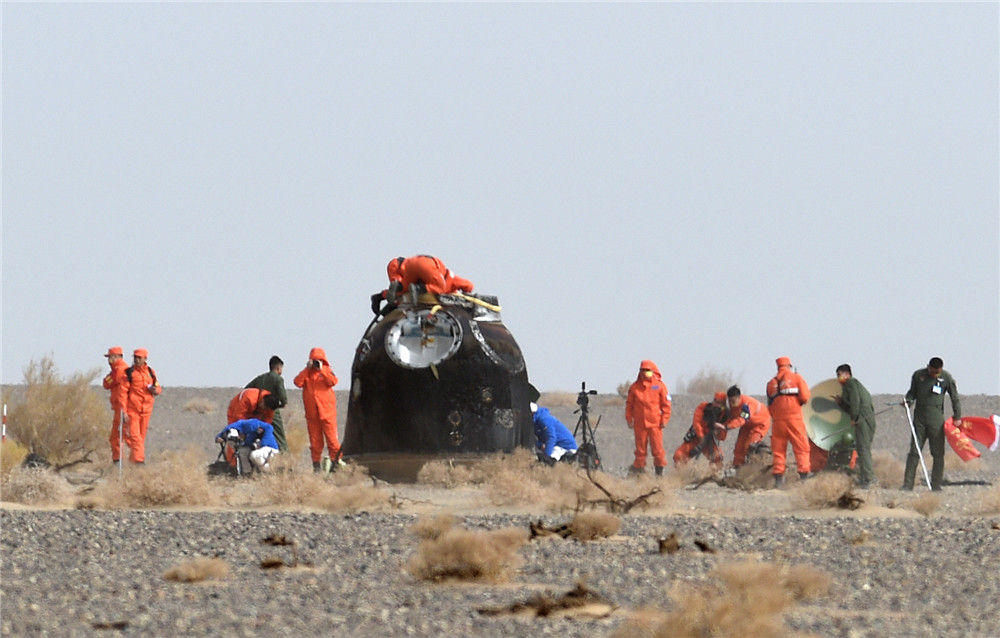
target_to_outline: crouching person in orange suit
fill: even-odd
[[[743,395],[739,387],[734,385],[727,390],[728,418],[726,422],[727,429],[739,429],[734,451],[733,466],[738,467],[744,464],[750,447],[759,443],[768,435],[772,426],[772,417],[766,406],[761,402],[748,395]]]
[[[311,349],[306,366],[293,380],[295,386],[301,388],[309,438],[310,453],[314,471],[320,471],[322,455],[325,441],[330,461],[337,465],[342,465],[337,429],[336,397],[333,388],[339,381],[333,372],[322,348],[315,347]]]
[[[691,425],[682,442],[673,455],[675,466],[680,466],[701,454],[713,464],[720,467],[723,463],[723,455],[717,441],[725,440],[727,431],[722,422],[725,414],[725,394],[721,392],[716,392],[712,402],[703,402],[696,407]]]

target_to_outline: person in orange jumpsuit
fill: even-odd
[[[811,475],[810,454],[810,445],[806,430],[801,407],[810,400],[810,391],[804,379],[793,371],[789,357],[779,357],[776,361],[778,372],[767,384],[766,389],[769,410],[773,420],[772,443],[773,473],[776,487],[780,487],[784,482],[787,446],[791,444],[800,478],[806,478]]]
[[[125,371],[128,367],[123,357],[123,350],[119,345],[110,348],[104,356],[108,358],[110,372],[103,378],[103,388],[110,390],[109,400],[113,413],[113,421],[109,437],[112,459],[112,463],[119,463],[121,458],[121,442],[125,437],[125,432],[121,430],[123,413],[125,412],[128,393],[128,381]]]
[[[701,454],[711,463],[721,467],[723,463],[723,455],[717,441],[726,439],[727,429],[722,423],[725,414],[726,396],[723,392],[716,392],[712,402],[703,402],[696,407],[691,425],[682,442],[673,455],[673,460],[676,467],[682,465]]]
[[[126,430],[126,442],[130,450],[130,462],[142,464],[145,458],[145,443],[149,422],[156,396],[162,393],[162,388],[157,379],[155,371],[147,364],[148,351],[142,347],[133,352],[133,365],[125,370],[128,386],[125,420]]]
[[[340,460],[340,448],[337,431],[336,397],[333,388],[339,381],[332,371],[323,348],[315,347],[311,349],[306,367],[294,379],[293,384],[301,389],[308,431],[311,457],[314,471],[320,471],[320,464],[325,440],[330,460],[336,464],[343,464]]]
[[[373,294],[371,298],[373,311],[376,315],[385,314],[395,307],[396,297],[408,291],[411,284],[423,284],[427,292],[434,294],[451,294],[458,291],[472,292],[474,287],[471,281],[457,276],[437,258],[429,255],[419,255],[406,258],[398,257],[391,260],[387,265],[387,275],[391,286],[380,293]],[[379,307],[383,298],[389,302],[386,308],[380,311]]]
[[[266,390],[254,388],[246,388],[239,393],[230,401],[227,412],[227,424],[246,419],[258,419],[268,423],[272,422],[275,410],[279,407],[279,399]]]
[[[744,464],[750,446],[760,443],[770,432],[772,423],[772,417],[767,407],[761,402],[750,396],[743,395],[739,387],[733,384],[726,392],[728,411],[726,425],[727,429],[739,429],[734,451],[733,466],[738,467]]]
[[[671,398],[657,366],[650,360],[642,360],[637,380],[630,386],[627,397],[625,415],[628,426],[634,431],[635,443],[635,460],[629,471],[633,473],[641,473],[645,471],[647,445],[652,453],[656,475],[661,475],[666,464],[666,455],[662,440],[662,431],[669,421],[671,413]]]

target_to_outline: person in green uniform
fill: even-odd
[[[269,361],[269,371],[258,376],[248,383],[244,388],[254,388],[266,390],[279,399],[279,406],[274,412],[272,423],[274,436],[281,452],[287,452],[287,445],[280,408],[287,405],[287,395],[282,377],[283,361],[275,354]]]
[[[922,449],[925,441],[929,441],[929,446],[933,461],[931,476],[931,488],[935,491],[941,491],[944,472],[945,436],[943,428],[944,422],[944,397],[946,393],[950,396],[953,415],[953,421],[956,426],[961,425],[961,411],[960,400],[955,380],[950,373],[943,369],[943,360],[938,357],[932,357],[926,368],[915,371],[912,376],[910,387],[905,396],[907,406],[915,402],[913,421],[917,442],[912,440],[906,464],[902,489],[913,490],[916,469],[919,462],[918,450]]]
[[[854,428],[855,448],[857,452],[859,474],[858,483],[861,488],[866,489],[877,483],[873,471],[871,454],[876,425],[873,405],[870,393],[853,375],[850,365],[845,363],[837,367],[836,372],[837,381],[842,385],[842,395],[835,397],[838,404],[848,415]]]

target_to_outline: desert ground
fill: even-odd
[[[932,495],[921,482],[913,493],[899,490],[909,428],[899,406],[879,415],[875,445],[879,487],[852,491],[854,510],[817,498],[826,476],[773,489],[765,479],[757,490],[697,481],[702,465],[661,478],[627,479],[625,470],[632,460],[632,440],[618,395],[591,396],[591,416],[606,474],[595,475],[613,496],[634,506],[611,517],[619,522],[592,539],[554,534],[528,540],[528,528],[537,521],[550,531],[575,520],[575,510],[607,511],[613,504],[553,496],[571,480],[588,481],[577,469],[534,467],[504,474],[500,460],[493,481],[474,481],[442,464],[440,473],[415,484],[388,484],[359,476],[360,484],[333,483],[333,491],[366,490],[366,499],[296,500],[309,481],[344,481],[310,474],[304,453],[295,460],[296,470],[261,481],[202,478],[218,450],[212,438],[224,425],[225,406],[238,388],[167,388],[156,403],[147,444],[147,469],[124,468],[125,484],[155,475],[158,454],[186,449],[185,467],[162,475],[191,487],[186,503],[133,506],[99,498],[120,481],[109,459],[80,471],[62,503],[13,503],[7,490],[0,511],[0,632],[4,635],[323,635],[346,630],[369,635],[549,635],[564,636],[655,635],[1000,636],[1000,452],[983,451],[982,458],[965,464],[949,449],[944,491]],[[452,551],[468,542],[481,559],[496,551],[499,560],[477,578],[428,578],[417,563],[449,560],[426,549],[434,539],[451,538]],[[663,437],[669,456],[678,445],[702,396],[674,396],[674,415]],[[574,393],[546,393],[541,401],[572,430],[577,419]],[[419,527],[447,515],[474,537],[420,534]],[[1000,396],[965,395],[965,415],[1000,413]],[[292,389],[285,417],[288,430],[304,430],[300,395]],[[546,605],[579,585],[589,592],[588,605]],[[516,538],[507,553],[482,539],[508,527]],[[899,395],[877,395],[876,411],[900,400]],[[347,393],[339,392],[341,433],[346,415]],[[236,494],[261,494],[276,487],[280,493],[261,500]],[[723,445],[729,461],[735,436]]]

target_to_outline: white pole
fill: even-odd
[[[914,446],[917,450],[923,472],[928,488],[931,489],[931,484],[925,462],[922,454],[921,447],[916,434],[913,420],[910,411],[909,406],[904,400],[904,407],[907,417],[913,440]]]

